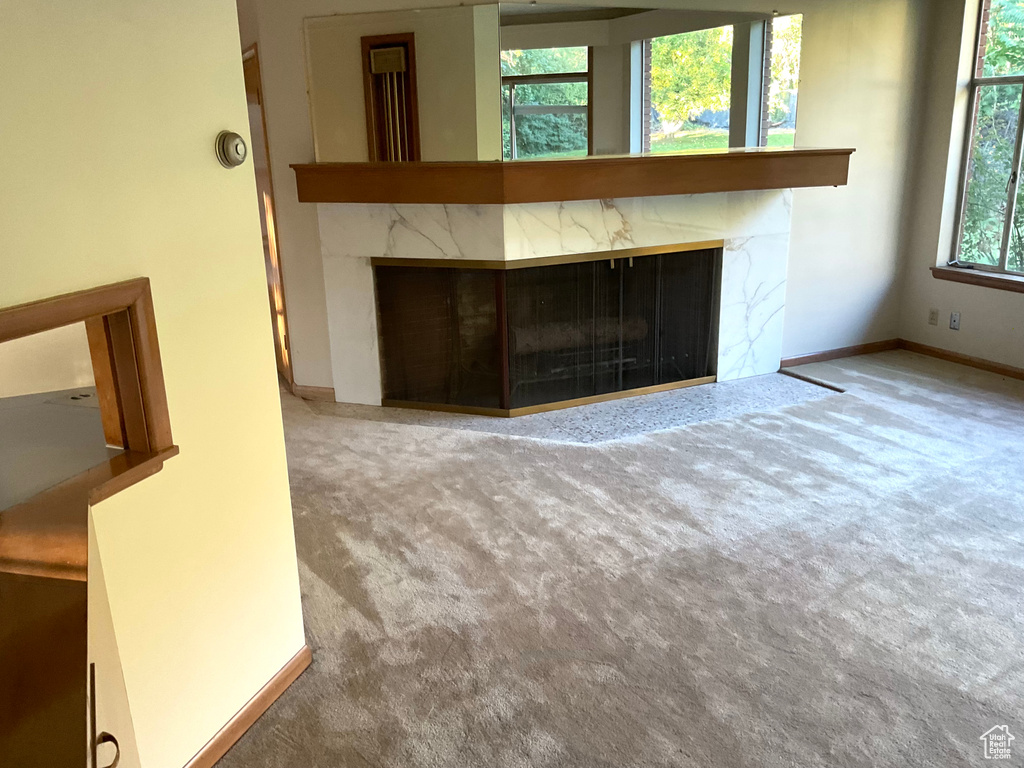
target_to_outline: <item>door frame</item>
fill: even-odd
[[[284,338],[279,340],[275,317],[272,312],[272,332],[277,341],[287,353],[287,358],[282,354],[282,361],[285,371],[278,370],[279,374],[283,377],[289,389],[294,392],[295,384],[294,380],[290,326],[288,317],[284,270],[278,234],[278,223],[276,199],[262,84],[262,72],[257,43],[253,43],[242,51],[243,64],[250,59],[254,59],[257,76],[257,104],[259,108],[263,134],[264,153],[267,161],[267,172],[271,205],[270,222],[272,231],[267,234],[273,236],[277,257],[277,267],[281,288],[281,310],[284,320]],[[257,205],[262,205],[257,187]],[[247,108],[249,103],[247,94],[246,98]]]

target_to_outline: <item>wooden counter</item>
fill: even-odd
[[[320,163],[294,165],[299,202],[322,203],[482,204],[507,204],[672,195],[846,185],[852,149],[752,148],[655,155],[603,156],[577,159],[500,162]]]

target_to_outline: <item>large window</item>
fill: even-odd
[[[993,271],[1024,274],[1024,202],[1019,195],[1022,147],[1022,90],[1024,86],[1024,0],[983,0],[975,71],[971,91],[971,117],[961,202],[960,229],[954,261]]]
[[[501,51],[503,155],[505,159],[586,156],[588,152],[590,132],[589,91],[589,52],[587,47],[545,48]]]
[[[794,146],[795,139],[802,31],[802,14],[774,17],[769,26],[769,60],[767,89],[765,94],[764,119],[760,142],[762,146]]]
[[[733,26],[717,28],[653,38],[645,42],[645,102],[643,150],[655,153],[728,147],[730,110]]]
[[[802,28],[802,15],[779,16],[751,30],[748,25],[727,26],[653,38],[644,41],[643,150],[654,153],[725,148],[730,146],[730,121],[733,116],[731,105],[734,69],[734,35],[763,35],[762,43],[743,54],[758,57],[743,69],[752,72],[750,86],[761,89],[761,123],[759,146],[794,146]]]

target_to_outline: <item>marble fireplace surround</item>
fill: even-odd
[[[382,392],[372,258],[511,261],[515,260],[717,240],[724,240],[719,331],[718,380],[731,380],[775,372],[780,366],[792,198],[791,189],[686,195],[495,205],[318,203],[318,211],[336,400],[342,402],[381,405]]]

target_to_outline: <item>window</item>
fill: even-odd
[[[979,30],[976,68],[971,86],[971,113],[962,188],[959,235],[953,262],[973,265],[984,270],[1024,274],[1024,206],[1018,192],[1022,149],[1022,90],[1024,86],[1024,0],[983,0]]]
[[[733,26],[721,27],[654,38],[644,42],[644,78],[645,92],[644,105],[643,150],[656,153],[729,147],[729,130],[733,34]]]
[[[589,85],[590,73],[589,51],[587,46],[501,51],[503,159],[584,156],[588,154],[590,135]]]
[[[778,16],[770,21],[768,39],[770,55],[768,65],[764,111],[764,118],[761,135],[761,146],[794,146],[795,138],[802,32],[802,15]]]

